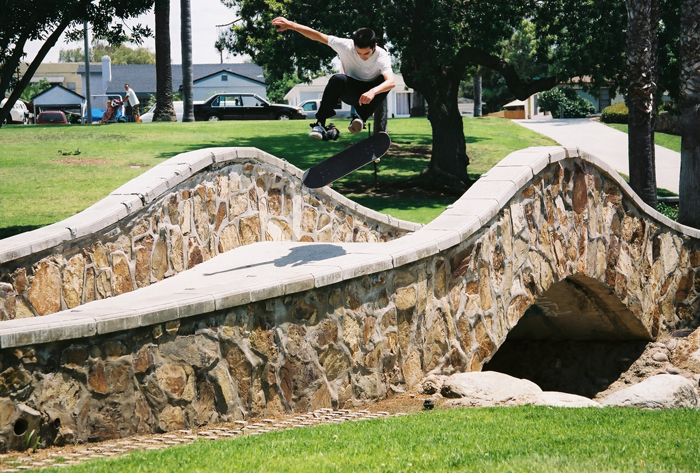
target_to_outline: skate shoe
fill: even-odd
[[[364,129],[364,124],[363,120],[359,118],[354,118],[348,127],[348,129],[351,134],[355,134],[359,132],[363,129]]]
[[[319,121],[310,125],[313,129],[308,133],[311,138],[327,141],[332,140],[337,140],[339,136],[339,132],[332,123],[326,126],[322,125]]]

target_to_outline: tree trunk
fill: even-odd
[[[191,3],[190,0],[181,0],[181,42],[182,62],[183,94],[183,122],[194,122],[193,99],[193,74],[192,51]]]
[[[176,121],[176,116],[173,104],[172,75],[172,70],[170,50],[171,45],[169,28],[170,12],[169,0],[156,0],[154,9],[155,15],[155,37],[156,59],[156,107],[154,112],[153,121]]]
[[[462,116],[459,110],[457,99],[461,75],[455,68],[447,67],[442,73],[436,74],[431,83],[421,87],[428,103],[428,119],[431,123],[433,142],[430,164],[427,169],[421,176],[430,187],[441,188],[449,192],[455,193],[464,192],[469,186],[471,182],[467,172],[469,161],[466,150]]]
[[[654,132],[656,117],[655,97],[658,83],[658,54],[659,0],[626,0],[628,19],[626,51],[627,61],[627,75],[629,83],[627,100],[629,109],[628,141],[629,151],[630,186],[645,202],[653,208],[657,206],[657,195],[655,165]]]
[[[682,117],[681,166],[679,186],[680,199],[678,221],[683,224],[697,228],[700,228],[700,169],[700,70],[697,65],[700,58],[700,32],[698,26],[700,19],[700,4],[695,0],[684,0],[682,7],[681,32],[681,65],[680,84]]]
[[[473,117],[482,117],[482,77],[480,73],[473,74],[473,86],[474,109]]]

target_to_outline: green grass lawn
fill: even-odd
[[[691,409],[658,411],[611,408],[568,409],[541,407],[495,408],[440,410],[399,417],[297,429],[225,441],[203,441],[159,451],[138,451],[117,459],[92,461],[69,468],[56,468],[42,471],[97,472],[270,472],[548,472],[694,472],[700,470],[700,438],[697,434],[700,411]]]
[[[308,121],[269,122],[249,121],[222,122],[123,124],[84,126],[5,126],[0,129],[0,238],[62,220],[86,208],[146,170],[179,153],[209,147],[234,146],[253,146],[287,160],[300,168],[305,169],[368,135],[363,133],[353,136],[345,131],[348,121],[336,121],[342,137],[338,142],[322,142],[308,139]],[[484,172],[512,151],[531,146],[556,144],[551,140],[536,134],[506,119],[464,119],[467,148],[471,161],[468,172],[475,177]],[[424,118],[389,120],[389,129],[393,142],[401,146],[378,164],[378,187],[415,175],[427,167],[428,159],[415,153],[401,153],[405,149],[428,151],[432,141],[430,123]],[[351,196],[360,203],[397,217],[425,224],[441,213],[454,197],[421,200],[367,195]],[[373,166],[368,166],[338,182],[340,189],[345,183],[359,182],[371,187],[374,181]],[[63,156],[78,150],[81,154]]]
[[[681,152],[681,137],[679,136],[656,132],[654,138],[657,145],[664,147],[677,152]],[[628,132],[628,124],[606,124],[606,125],[626,133]]]

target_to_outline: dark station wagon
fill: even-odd
[[[194,113],[196,121],[243,120],[279,120],[302,119],[306,118],[304,113],[299,108],[286,105],[271,104],[255,94],[249,93],[223,93],[214,95],[205,101],[194,104]]]

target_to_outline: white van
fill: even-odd
[[[184,111],[184,106],[182,101],[174,101],[173,103],[176,114],[177,121],[182,123]],[[142,122],[152,122],[153,118],[153,114],[155,110],[155,104],[148,112],[140,116]]]
[[[313,100],[308,100],[300,104],[299,106],[308,119],[314,119],[316,116],[316,112],[320,106],[321,99],[311,99]],[[335,109],[335,114],[332,118],[340,119],[345,118],[349,118],[353,115],[352,110],[349,105],[342,102],[338,102]]]
[[[29,113],[27,107],[23,101],[18,99],[11,110],[10,115],[5,119],[5,123],[12,123],[27,124],[29,120]],[[5,106],[8,99],[6,98],[0,102],[0,108]]]

